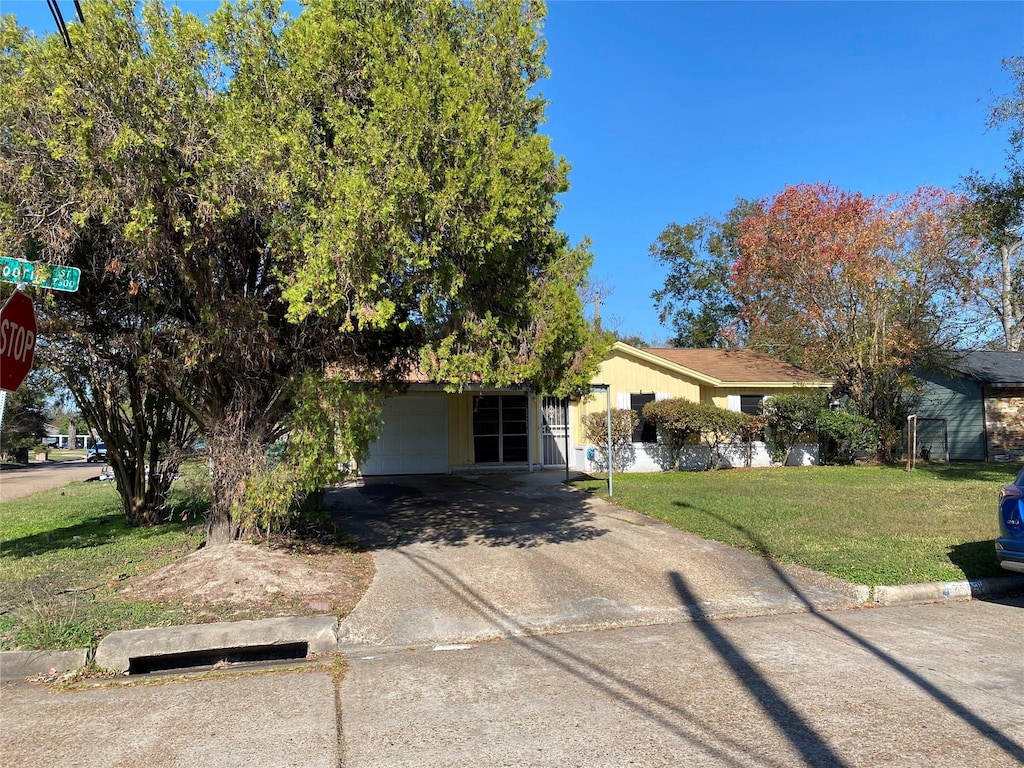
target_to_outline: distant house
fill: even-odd
[[[947,372],[924,372],[919,375],[924,387],[920,406],[917,411],[918,421],[918,451],[939,459],[979,461],[990,460],[1018,460],[1024,458],[1024,352],[969,351],[953,363]]]
[[[567,466],[584,471],[597,468],[594,446],[588,444],[582,430],[582,415],[594,411],[605,412],[607,400],[603,393],[578,400],[559,399],[521,387],[498,388],[470,386],[457,393],[446,392],[443,386],[413,373],[403,394],[390,397],[384,403],[381,432],[359,469],[363,475],[428,474],[499,469],[524,471]],[[614,345],[591,383],[608,385],[612,407],[640,409],[653,399],[679,397],[711,403],[733,410],[754,413],[764,396],[800,388],[831,388],[832,382],[761,353],[746,350],[641,349],[619,342]],[[659,471],[664,465],[652,426],[642,424],[634,438],[634,458],[629,471]],[[755,444],[753,464],[770,463],[764,444]],[[799,461],[810,464],[814,459],[814,448],[809,445]]]
[[[749,349],[724,350],[720,349],[638,348],[617,342],[595,376],[594,382],[609,385],[612,408],[641,410],[650,401],[671,398],[684,398],[692,401],[709,403],[730,410],[756,414],[765,396],[807,388],[830,390],[834,383],[823,376],[793,366],[769,355]],[[657,471],[666,468],[664,451],[657,441],[656,431],[642,421],[634,436],[631,462],[626,471]],[[576,443],[575,467],[582,469],[601,468],[601,458],[581,440]],[[796,448],[789,463],[808,464],[817,462],[817,446],[808,444]],[[750,459],[752,466],[766,466],[772,462],[764,442],[755,441]],[[602,395],[583,402],[579,409],[580,416],[593,411],[604,411],[607,402]],[[727,464],[741,465],[747,462],[747,450],[738,447],[726,453]],[[703,467],[706,457],[683,455],[683,460]],[[575,435],[582,435],[577,417]]]

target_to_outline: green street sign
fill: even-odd
[[[0,257],[0,265],[2,269],[0,281],[11,283],[26,283],[40,287],[69,292],[76,292],[79,287],[81,269],[56,265],[38,264],[29,261],[7,257]]]

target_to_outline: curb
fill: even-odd
[[[265,647],[300,642],[307,642],[309,656],[339,650],[339,624],[333,616],[306,618],[284,618],[191,625],[114,632],[104,638],[97,649],[95,660],[98,666],[127,673],[133,659],[217,651],[227,648]],[[974,599],[1024,596],[1024,577],[1015,575],[954,582],[934,582],[903,585],[853,585],[858,604],[869,607],[946,602]],[[82,668],[88,663],[89,649],[83,648],[67,651],[45,650],[0,652],[0,683],[19,681],[34,675],[59,674]]]
[[[166,661],[175,657],[194,657],[204,654],[219,654],[223,652],[302,645],[305,657],[336,651],[338,646],[337,619],[332,616],[316,617],[294,617],[174,626],[149,629],[115,631],[101,640],[96,650],[95,663],[100,668],[127,674],[132,667],[132,661],[149,660]]]
[[[0,683],[19,681],[31,676],[52,674],[60,674],[85,667],[88,659],[88,648],[80,648],[66,651],[49,650],[27,651],[9,651],[0,653]]]
[[[881,585],[872,588],[857,584],[858,599],[867,592],[866,599],[861,601],[874,605],[886,606],[917,603],[944,602],[960,600],[1005,597],[1024,595],[1024,576],[1001,576],[974,580],[951,582],[933,582],[895,586]]]

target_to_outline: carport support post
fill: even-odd
[[[613,479],[612,456],[612,432],[611,411],[610,386],[605,385],[606,399],[607,442],[608,462],[608,489],[609,497],[613,497]]]
[[[569,428],[570,420],[569,416],[571,399],[567,397],[565,399],[565,408],[564,412],[565,416],[564,442],[566,473],[566,483],[568,483],[570,479],[569,452],[570,443],[569,434]]]
[[[611,412],[610,385],[606,384],[591,384],[591,393],[603,391],[606,393],[607,447],[608,475],[608,492],[610,498],[613,494],[612,445]]]

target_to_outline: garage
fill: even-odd
[[[380,437],[370,446],[367,460],[361,468],[362,475],[419,474],[439,474],[448,472],[448,421],[447,398],[443,396],[425,396],[407,395],[386,399],[382,413],[383,427]]]

